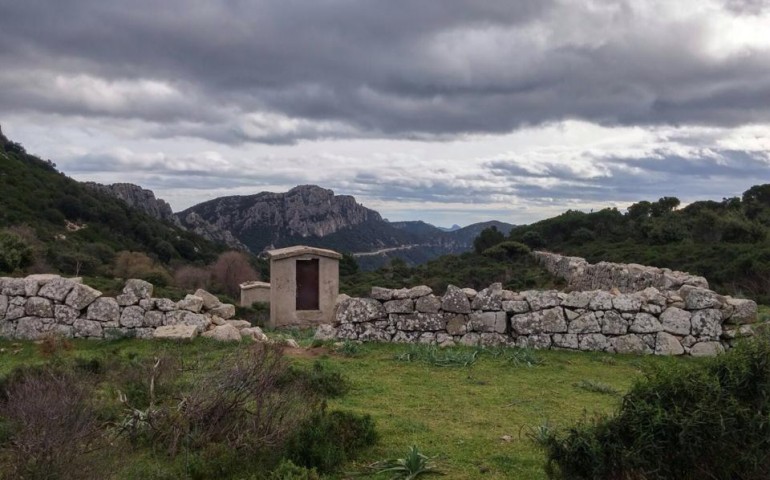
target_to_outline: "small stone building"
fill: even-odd
[[[270,302],[270,283],[258,281],[249,281],[240,284],[240,290],[241,294],[240,299],[240,306],[245,307],[251,306],[255,303],[266,303]]]
[[[339,292],[339,261],[343,255],[330,250],[305,246],[295,246],[268,251],[271,263],[270,274],[271,279],[270,298],[270,327],[295,326],[310,326],[332,322],[336,300]]]

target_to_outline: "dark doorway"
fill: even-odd
[[[296,304],[296,310],[319,310],[319,259],[313,259],[311,260],[296,260],[296,285],[297,289]]]

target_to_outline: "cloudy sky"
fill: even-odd
[[[567,210],[623,206],[672,194],[685,202],[738,195],[752,185],[770,182],[770,0],[630,0],[626,1],[546,0],[220,0],[133,0],[0,0],[0,123],[5,134],[78,180],[137,183],[169,201],[176,211],[217,196],[286,190],[298,184],[317,184],[355,197],[391,220],[423,219],[439,225],[464,224],[493,218],[523,224]]]

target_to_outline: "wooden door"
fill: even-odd
[[[319,310],[319,259],[312,259],[310,260],[296,260],[296,310]]]

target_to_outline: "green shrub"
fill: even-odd
[[[343,411],[334,411],[328,412],[323,409],[310,417],[306,421],[288,444],[287,455],[295,464],[310,468],[317,468],[319,472],[330,472],[341,464],[355,456],[357,452],[375,443],[377,439],[374,423],[369,415],[362,416],[354,413]]]
[[[291,366],[282,381],[287,382],[300,382],[309,390],[324,398],[335,398],[340,397],[347,393],[350,387],[349,382],[340,372],[331,370],[325,364],[320,361],[316,360],[310,370]]]
[[[770,477],[770,368],[770,338],[765,334],[743,343],[727,353],[704,362],[670,364],[648,373],[644,379],[637,381],[625,397],[617,414],[573,427],[565,433],[551,435],[546,442],[549,475],[553,478],[574,479],[612,478],[683,479],[717,478],[722,479],[761,479]]]
[[[33,257],[33,252],[31,247],[25,243],[21,237],[9,232],[0,232],[0,272],[5,272],[9,273],[29,265]]]
[[[285,459],[273,470],[267,480],[319,480],[319,476],[315,468],[309,469],[295,464],[289,460]]]

